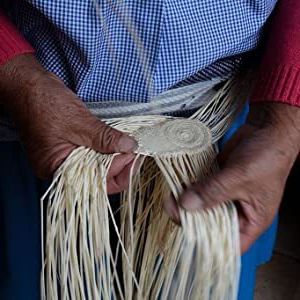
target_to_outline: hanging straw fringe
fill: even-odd
[[[219,140],[232,122],[239,107],[247,100],[250,88],[248,78],[239,78],[228,81],[220,90],[217,96],[188,119],[159,116],[145,116],[105,120],[110,126],[134,136],[140,144],[131,171],[129,188],[121,194],[121,203],[120,210],[121,220],[119,228],[107,195],[106,177],[113,159],[117,154],[110,155],[97,153],[92,150],[81,147],[75,150],[62,165],[56,173],[51,186],[41,200],[41,215],[43,216],[45,198],[48,201],[46,219],[41,222],[47,227],[42,229],[42,253],[41,296],[42,300],[59,299],[107,299],[139,299],[169,299],[236,300],[240,266],[240,253],[238,219],[235,206],[231,203],[221,205],[208,211],[189,213],[180,209],[181,227],[173,224],[163,211],[163,200],[172,194],[177,201],[185,188],[194,182],[205,179],[217,171],[215,143]],[[112,249],[110,243],[110,220],[119,240],[116,249]],[[121,255],[122,275],[117,270],[117,260]],[[138,166],[138,170],[133,175],[133,170]]]

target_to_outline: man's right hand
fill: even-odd
[[[49,178],[73,150],[79,146],[85,146],[101,153],[123,153],[114,159],[108,175],[108,190],[110,194],[119,192],[125,189],[128,183],[129,173],[134,157],[133,151],[137,143],[130,137],[108,126],[91,114],[80,99],[69,89],[63,83],[58,77],[46,71],[32,55],[22,55],[17,57],[0,67],[0,88],[1,98],[0,103],[11,113],[20,133],[21,140],[25,148],[29,160],[37,176],[41,178]]]

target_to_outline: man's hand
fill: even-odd
[[[262,103],[264,104],[253,104],[246,124],[240,128],[227,144],[219,157],[221,170],[205,182],[198,182],[186,190],[179,201],[179,205],[188,211],[208,209],[221,203],[234,200],[238,210],[240,227],[241,249],[244,253],[272,222],[279,208],[287,178],[300,149],[300,109],[284,104]],[[174,199],[170,199],[165,204],[165,210],[175,221],[179,222],[178,208]]]
[[[0,68],[0,86],[1,98],[0,103],[10,111],[19,130],[22,142],[26,150],[27,156],[36,174],[42,178],[49,178],[72,151],[79,146],[85,146],[102,153],[113,153],[117,152],[124,153],[116,157],[109,171],[108,178],[108,193],[118,193],[127,187],[130,168],[134,159],[133,151],[136,146],[135,141],[128,136],[108,126],[90,113],[80,99],[69,89],[63,83],[59,78],[45,70],[32,55],[21,55]]]

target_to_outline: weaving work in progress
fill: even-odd
[[[226,1],[140,0],[80,0],[66,1],[28,0],[1,0],[0,9],[0,300],[216,300],[291,299],[297,295],[294,267],[288,261],[274,273],[273,267],[279,263],[277,250],[283,227],[280,219],[295,199],[295,193],[290,184],[299,165],[300,132],[297,126],[300,122],[300,39],[295,39],[300,29],[300,2],[273,0]]]
[[[104,299],[145,300],[168,299],[233,300],[237,298],[240,266],[240,251],[238,218],[234,203],[224,204],[209,211],[190,213],[180,210],[181,226],[175,225],[162,209],[165,198],[173,196],[177,202],[185,187],[211,176],[218,167],[216,162],[217,148],[216,144],[232,123],[240,107],[247,99],[251,82],[237,76],[224,82],[224,79],[214,80],[224,85],[188,118],[176,118],[155,113],[155,101],[151,101],[148,114],[102,119],[110,126],[135,138],[138,144],[135,159],[131,168],[129,186],[120,196],[119,220],[117,220],[108,196],[106,178],[113,160],[118,154],[103,154],[81,147],[75,150],[56,172],[52,184],[41,201],[42,217],[44,212],[43,201],[47,198],[46,220],[42,220],[42,249],[41,297],[44,300],[57,299]],[[131,35],[138,56],[149,94],[153,94],[154,89],[145,46],[141,40],[126,8],[121,1],[116,1],[121,10],[117,10],[111,1],[106,2]],[[107,42],[114,63],[118,69],[119,65],[102,10],[97,1],[92,1],[107,38]],[[111,229],[116,234],[118,241],[117,246],[111,247]],[[122,81],[117,75],[116,81]]]
[[[224,204],[208,211],[190,213],[180,210],[181,226],[175,225],[163,211],[163,200],[172,195],[177,201],[185,187],[198,180],[203,180],[211,175],[218,167],[216,161],[216,142],[221,138],[232,122],[241,103],[246,100],[249,89],[243,80],[235,78],[227,81],[212,100],[203,106],[189,118],[178,118],[154,115],[126,117],[106,120],[107,124],[134,137],[139,145],[131,171],[129,188],[121,194],[120,216],[120,226],[118,226],[107,195],[106,178],[110,165],[117,154],[102,154],[83,147],[76,149],[61,166],[55,174],[52,184],[40,202],[42,211],[45,199],[48,199],[46,219],[41,221],[46,227],[42,229],[42,250],[41,299],[202,299],[231,300],[236,299],[239,279],[240,259],[239,230],[237,213],[233,203]],[[117,249],[112,249],[110,245],[110,221],[118,237]],[[117,271],[121,265],[122,272]]]

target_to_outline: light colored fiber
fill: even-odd
[[[147,299],[167,299],[234,300],[237,296],[240,262],[239,231],[237,213],[233,203],[224,204],[208,211],[190,213],[180,210],[181,226],[175,225],[163,211],[163,200],[172,194],[177,201],[185,188],[192,183],[210,177],[218,168],[215,160],[217,153],[215,144],[224,133],[232,121],[239,105],[247,98],[248,91],[242,89],[244,81],[229,80],[214,99],[188,119],[175,118],[162,116],[144,116],[105,120],[110,126],[134,136],[140,142],[131,171],[129,188],[121,194],[120,219],[120,226],[118,226],[108,198],[106,186],[106,176],[116,154],[108,155],[80,147],[72,153],[55,174],[52,184],[41,201],[41,213],[43,217],[44,203],[47,198],[47,208],[46,219],[42,221],[42,249],[41,296],[42,300],[63,299],[101,299],[106,300],[115,299],[136,300]],[[112,249],[110,243],[110,220],[118,237],[117,249]],[[121,257],[122,271],[117,273],[118,253]],[[138,170],[133,174],[136,163]]]

